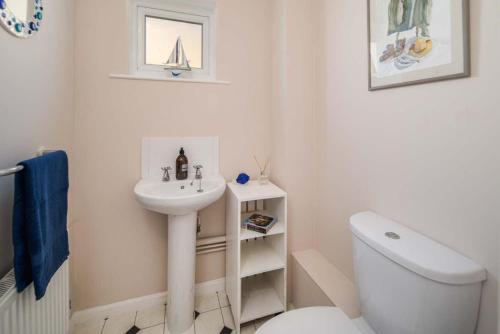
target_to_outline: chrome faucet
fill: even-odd
[[[173,170],[172,169],[170,166],[168,167],[163,167],[161,168],[163,172],[163,176],[162,181],[165,182],[169,182],[170,180],[170,176],[169,171]]]
[[[202,174],[201,169],[204,167],[201,165],[195,165],[192,167],[196,170],[194,179],[193,179],[190,184],[192,187],[195,181],[195,180],[199,180],[199,187],[197,191],[197,192],[202,193],[203,191],[203,189],[201,187],[202,178]]]
[[[193,167],[196,171],[195,175],[195,179],[202,179],[201,167],[202,168],[204,167],[201,165],[194,165]]]

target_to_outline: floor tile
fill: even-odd
[[[141,329],[134,325],[135,326],[133,326],[124,334],[137,334]]]
[[[200,314],[200,315],[195,321],[195,330],[196,334],[219,334],[224,327],[221,310],[219,308],[215,310]]]
[[[224,308],[230,305],[227,294],[225,292],[221,291],[222,292],[217,292],[218,300],[219,298],[220,307]]]
[[[199,312],[200,313],[202,313],[214,310],[219,308],[219,303],[218,298],[216,293],[211,294],[207,295],[196,296],[195,306],[195,310]]]
[[[223,308],[222,309],[222,314],[224,325],[229,328],[234,330],[235,328],[233,317],[230,307],[225,307]]]
[[[144,329],[140,330],[138,334],[164,334],[164,324],[160,324],[162,325],[159,325],[151,327]]]
[[[195,334],[195,326],[192,326],[189,330],[182,334]],[[164,334],[171,334],[171,333],[168,328],[168,326],[169,325],[165,324],[165,329]],[[198,332],[197,334],[199,334]]]
[[[73,329],[73,334],[101,334],[102,329],[104,325],[105,320],[104,319],[100,319],[98,320],[91,320],[84,323],[75,325]]]
[[[256,329],[258,329],[266,322],[273,318],[275,316],[270,316],[263,318],[259,319],[254,322],[255,324]]]
[[[165,319],[165,305],[161,305],[138,311],[135,323],[136,326],[142,329],[144,328],[156,326],[164,323]]]
[[[222,330],[221,329],[220,334],[232,334],[233,330],[225,326],[224,326]]]
[[[240,328],[240,334],[254,334],[256,331],[256,329],[253,323],[249,324],[248,324],[245,326]]]
[[[130,312],[119,315],[115,315],[109,318],[106,322],[102,334],[123,334],[127,332],[134,324],[136,316],[136,312]]]

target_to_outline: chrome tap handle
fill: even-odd
[[[169,171],[173,170],[172,169],[169,165],[168,167],[162,167],[161,169],[163,172],[163,179],[162,177],[163,182],[169,182],[170,180],[170,176]]]
[[[195,179],[202,179],[202,176],[201,169],[204,167],[200,164],[196,165],[195,165],[192,167],[196,170]]]

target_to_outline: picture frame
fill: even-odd
[[[370,91],[414,85],[446,80],[471,77],[470,42],[469,0],[367,0],[368,12],[368,87]]]

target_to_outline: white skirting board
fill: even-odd
[[[159,293],[123,301],[111,304],[96,307],[75,312],[71,315],[71,326],[83,323],[92,319],[109,317],[109,316],[126,312],[139,310],[165,304],[167,297],[167,291]],[[218,291],[225,291],[225,278],[221,278],[216,280],[200,283],[196,285],[196,295],[205,295],[217,292]]]

